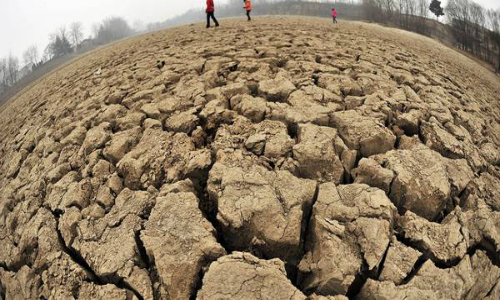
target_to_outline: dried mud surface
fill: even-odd
[[[344,23],[333,27],[328,20],[277,17],[256,19],[251,23],[228,19],[216,30],[194,25],[145,35],[102,49],[51,74],[0,110],[0,299],[472,299],[500,299],[500,81],[493,74],[458,53],[428,39],[401,31],[362,23]]]

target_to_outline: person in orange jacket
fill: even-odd
[[[249,22],[250,20],[251,22],[250,12],[251,14],[252,8],[251,0],[243,0],[245,6],[244,7],[245,11],[246,9],[246,14]]]
[[[215,12],[214,5],[214,1],[212,0],[207,0],[206,3],[207,7],[206,9],[207,19],[207,23],[206,28],[210,28],[210,18],[212,18],[215,23],[215,26],[218,27],[219,25],[218,21],[217,20],[214,15],[214,10]]]

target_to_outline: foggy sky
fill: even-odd
[[[180,14],[191,8],[203,8],[206,0],[0,0],[0,58],[7,56],[10,52],[22,59],[22,52],[33,44],[38,46],[40,57],[48,41],[48,36],[62,26],[68,26],[71,22],[78,21],[83,23],[85,38],[90,35],[92,23],[97,23],[110,16],[120,16],[126,18],[131,27],[136,20],[141,20],[146,24],[152,22],[160,22]],[[474,0],[488,8],[500,8],[500,0]],[[217,6],[224,3],[228,0],[215,0]]]
[[[72,22],[77,21],[82,22],[86,39],[91,33],[92,23],[97,23],[110,16],[117,16],[124,17],[132,27],[135,20],[141,20],[146,24],[152,22],[160,22],[180,14],[191,8],[203,8],[206,0],[0,0],[0,58],[6,56],[11,52],[21,58],[22,52],[32,44],[36,44],[41,53],[48,42],[48,36],[62,26],[67,26]],[[226,0],[216,0],[217,5],[226,2]]]

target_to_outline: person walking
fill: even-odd
[[[212,0],[207,0],[206,3],[207,7],[206,9],[207,19],[207,23],[206,28],[210,28],[210,19],[211,17],[214,22],[216,27],[219,27],[219,24],[217,20],[214,15],[214,10],[215,12],[214,5],[214,1]]]
[[[337,12],[335,8],[332,8],[332,11],[333,23],[337,23],[337,16],[338,16]]]
[[[244,9],[246,10],[246,14],[249,22],[250,20],[251,22],[250,12],[251,14],[252,8],[251,0],[243,0],[244,2],[244,6],[245,4]]]

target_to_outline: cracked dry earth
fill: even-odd
[[[362,23],[345,23],[332,27],[329,20],[275,17],[246,22],[226,19],[217,30],[204,30],[199,24],[145,35],[99,50],[51,74],[5,106],[0,115],[0,299],[458,299],[500,299],[500,80],[471,60],[431,40],[405,32]],[[158,69],[157,60],[166,64]]]

